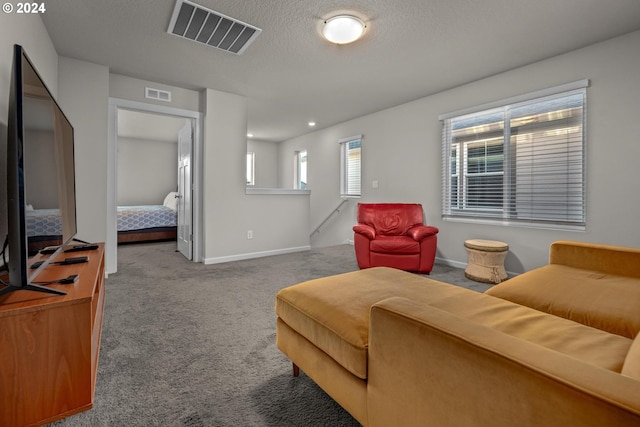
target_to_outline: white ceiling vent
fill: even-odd
[[[171,92],[163,90],[151,88],[149,87],[145,87],[145,96],[146,98],[151,99],[169,102],[171,101]]]
[[[252,43],[262,30],[258,28],[229,17],[186,0],[178,0],[175,6],[168,29],[168,33],[182,37],[240,55]]]

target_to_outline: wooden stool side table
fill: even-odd
[[[508,278],[504,265],[504,261],[509,249],[508,244],[503,242],[488,240],[475,239],[465,241],[464,245],[468,255],[468,264],[465,270],[465,277],[478,282],[496,284],[501,282]]]

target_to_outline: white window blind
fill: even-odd
[[[346,196],[357,197],[361,195],[361,149],[362,135],[340,139],[341,155],[341,196]]]
[[[461,115],[450,115],[443,120],[443,191],[443,219],[482,219],[504,223],[562,228],[585,228],[585,146],[586,84],[581,88],[524,100]]]

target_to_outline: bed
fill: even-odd
[[[117,206],[117,219],[118,243],[123,243],[144,242],[166,240],[175,240],[177,236],[177,192],[169,192],[165,198],[162,205]]]
[[[62,227],[60,211],[57,209],[35,209],[30,205],[28,205],[25,214],[25,222],[28,240],[28,251],[29,255],[35,254],[41,249],[50,246],[56,246],[62,244]]]
[[[165,240],[175,240],[177,233],[177,214],[175,210],[163,205],[144,205],[142,206],[119,206],[117,209],[117,219],[118,243],[126,243],[150,241]]]
[[[117,221],[118,243],[126,243],[168,240],[175,240],[177,236],[177,213],[176,192],[170,192],[166,197],[162,205],[117,206]],[[62,241],[61,230],[61,217],[58,209],[34,209],[30,205],[26,211],[26,224],[28,239],[28,250],[30,254],[34,254],[44,247],[61,245]]]

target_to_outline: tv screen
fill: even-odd
[[[38,286],[32,286],[36,277],[74,237],[77,231],[75,189],[74,141],[73,127],[56,102],[21,46],[15,45],[9,108],[7,148],[7,169],[8,249],[9,287],[0,290],[0,294],[19,288],[37,290]],[[47,246],[58,246],[57,250],[47,258],[39,268],[30,268],[32,257]]]

